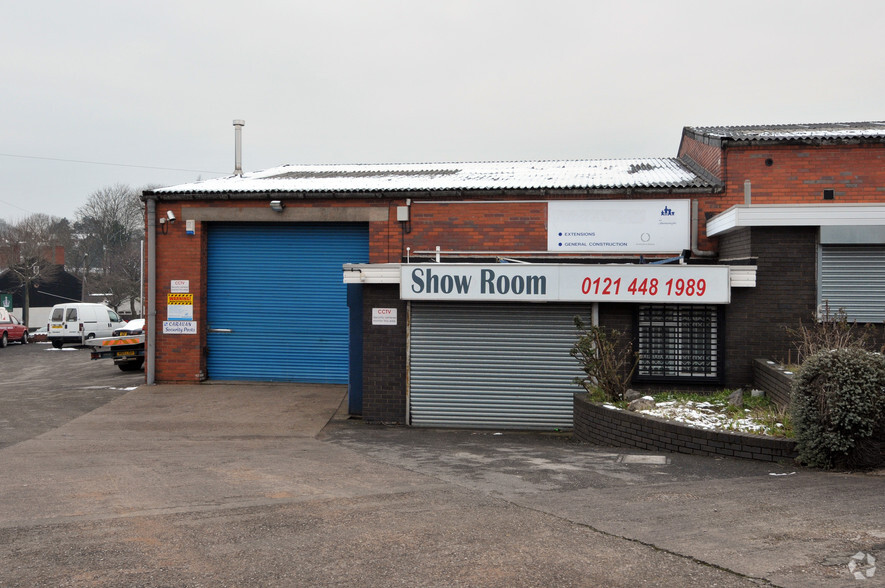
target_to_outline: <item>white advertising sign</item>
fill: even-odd
[[[397,308],[372,308],[372,325],[384,325],[395,326],[397,323]]]
[[[536,264],[404,264],[401,269],[401,300],[509,301],[538,302],[615,302],[705,304],[726,304],[730,302],[729,266],[695,265],[611,264],[556,265]]]
[[[690,247],[690,200],[675,200],[579,201],[551,201],[547,203],[548,213],[548,252],[625,253],[663,253],[678,253]]]
[[[197,325],[196,321],[190,321],[176,320],[174,321],[163,321],[163,334],[197,334]]]

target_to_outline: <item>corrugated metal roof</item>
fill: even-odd
[[[770,141],[815,140],[878,139],[885,139],[885,122],[877,121],[870,122],[795,124],[742,126],[686,127],[687,131],[716,139],[727,139],[737,141]]]
[[[288,165],[251,173],[156,189],[150,192],[158,195],[187,193],[316,192],[363,192],[516,189],[667,189],[714,188],[713,184],[692,171],[676,158],[645,158],[641,159],[453,163],[421,164],[295,165]]]

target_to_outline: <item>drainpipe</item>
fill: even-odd
[[[717,252],[713,251],[703,250],[704,251],[698,249],[699,230],[699,208],[697,200],[692,200],[691,205],[691,222],[692,226],[691,231],[691,252],[693,257],[713,257],[717,256]]]
[[[146,205],[147,236],[147,306],[145,331],[146,337],[145,359],[146,363],[146,385],[153,385],[155,381],[156,329],[156,197],[147,197],[145,201]]]

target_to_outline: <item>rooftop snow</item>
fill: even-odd
[[[874,138],[885,139],[885,122],[872,122],[796,124],[779,125],[700,127],[685,127],[688,131],[713,138],[728,139],[739,141],[783,141],[794,140],[859,139]]]
[[[153,190],[154,194],[245,192],[357,192],[515,189],[598,189],[711,188],[710,183],[691,171],[676,158],[648,159],[501,162],[418,164],[303,165],[287,165],[266,170]]]

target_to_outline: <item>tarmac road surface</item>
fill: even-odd
[[[31,356],[42,365],[52,353],[12,346],[1,350],[0,403],[5,421],[0,444],[0,586],[734,586],[855,586],[880,584],[884,571],[859,584],[847,567],[856,552],[885,557],[885,477],[878,474],[842,474],[801,470],[792,466],[620,450],[572,443],[567,437],[490,431],[441,431],[367,425],[338,413],[346,390],[340,386],[225,384],[128,388],[139,378],[75,350],[58,357],[81,375],[60,381],[56,364],[28,368]],[[10,356],[18,366],[6,370]]]

